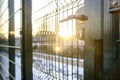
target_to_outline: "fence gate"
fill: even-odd
[[[85,23],[84,23],[87,18],[84,14],[85,4],[84,5],[84,0],[42,0],[33,0],[32,3],[32,18],[33,40],[33,79],[36,80],[82,80],[84,79],[83,75],[84,67],[83,69],[84,59],[84,44],[85,46],[84,37],[84,31]]]
[[[120,66],[119,61],[120,63],[119,39],[120,35],[120,19],[119,15],[120,9],[120,0],[0,0],[0,80],[110,80],[108,79],[114,80],[119,78]]]

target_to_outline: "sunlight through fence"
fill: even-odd
[[[33,0],[32,6],[33,5],[32,10],[32,14],[33,38],[33,72],[35,75],[33,76],[35,80],[40,80],[38,79],[45,80],[81,80],[85,79],[83,77],[84,65],[83,67],[84,61],[84,44],[85,46],[84,37],[84,21],[88,18],[80,15],[84,15],[84,0],[50,0],[38,1],[40,0],[35,1]]]

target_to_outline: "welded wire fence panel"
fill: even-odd
[[[20,33],[21,29],[21,7],[20,0],[0,0],[0,80],[21,80],[21,65],[22,67],[21,62],[21,37]]]
[[[84,69],[83,63],[84,65],[84,44],[85,46],[84,37],[84,26],[85,28],[84,22],[87,18],[84,15],[84,9],[85,3],[84,5],[84,0],[41,0],[32,0],[32,14],[33,42],[33,79],[36,80],[57,80],[55,79],[62,80],[82,80],[84,79],[83,75]]]

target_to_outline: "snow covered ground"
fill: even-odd
[[[83,63],[84,63],[83,59],[78,59],[78,60],[75,58],[69,58],[52,55],[49,55],[36,52],[36,53],[34,52],[33,54],[37,54],[37,56],[34,56],[33,59],[34,63],[33,61],[33,73],[37,76],[34,76],[35,80],[81,80],[85,79],[82,77],[84,76],[83,73],[84,73],[83,70],[84,72],[83,67]],[[78,66],[79,65],[77,68],[77,62],[79,63]]]
[[[0,62],[1,60],[0,67],[3,69],[1,71],[3,75],[4,79],[5,80],[9,80],[9,65],[8,54],[3,52],[0,52]],[[20,57],[17,57],[16,55],[15,60],[17,62],[13,63],[17,66],[15,66],[16,70],[16,76],[15,74],[16,78],[12,77],[13,79],[14,80],[14,79],[17,80],[21,80],[21,61]],[[11,76],[12,76],[12,75],[11,74]]]
[[[38,54],[41,56],[34,56],[33,59],[33,80],[84,80],[83,75],[84,77],[83,63],[85,62],[81,59],[78,59],[78,60],[75,58],[71,59],[73,58],[60,57],[60,56],[47,55],[42,53],[35,52],[32,54]],[[16,61],[16,79],[14,80],[21,80],[21,59],[20,54],[17,54],[15,59]],[[3,57],[2,60],[5,66],[8,66],[8,61],[5,61]],[[9,80],[8,77],[7,73],[6,76],[6,80]],[[6,56],[8,55],[4,53],[5,57]],[[77,61],[79,63],[79,67],[77,63]],[[7,68],[8,70],[8,67]]]

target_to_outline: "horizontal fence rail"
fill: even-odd
[[[4,45],[0,45],[0,47],[9,48],[21,49],[20,48],[20,46],[10,46]]]

